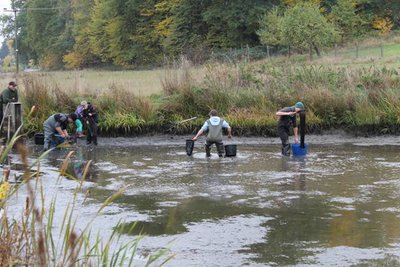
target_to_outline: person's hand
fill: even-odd
[[[295,112],[289,112],[289,116],[293,116],[296,115],[297,112],[293,111]]]
[[[88,113],[89,116],[92,116],[92,113]]]
[[[228,137],[229,139],[233,137],[232,136],[231,134],[228,134]]]
[[[196,141],[197,139],[196,135],[195,137],[192,138],[193,141]]]
[[[294,141],[296,144],[300,142],[299,141],[297,137],[296,138],[295,136]]]

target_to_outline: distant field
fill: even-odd
[[[66,91],[74,89],[83,94],[97,94],[110,91],[110,88],[119,87],[132,92],[139,96],[149,96],[153,94],[157,94],[162,92],[162,81],[166,76],[170,79],[173,77],[179,77],[183,71],[180,69],[176,70],[164,69],[156,69],[154,70],[130,71],[110,71],[92,70],[70,71],[42,72],[21,72],[19,79],[21,79],[25,75],[36,75],[41,77],[54,86],[56,85],[60,88]],[[1,88],[6,88],[9,81],[15,80],[15,75],[11,73],[1,74],[0,83]],[[197,74],[193,75],[200,79],[203,73],[202,69],[197,69],[193,68],[192,71]],[[19,81],[18,81],[20,89],[23,90],[23,84]]]
[[[35,72],[20,72],[19,81],[25,75],[38,75],[53,86],[56,86],[66,91],[72,90],[76,90],[81,94],[95,95],[109,92],[112,88],[119,87],[134,93],[139,96],[149,96],[153,94],[158,94],[162,92],[162,81],[169,80],[179,80],[186,70],[190,69],[191,77],[196,80],[202,80],[206,72],[206,67],[193,68],[195,67],[180,66],[180,68],[174,69],[161,69],[134,71],[81,70],[77,71]],[[284,66],[287,64],[308,65],[327,65],[341,67],[352,67],[356,68],[374,66],[383,66],[391,68],[400,68],[400,43],[395,38],[391,41],[384,43],[382,52],[380,39],[372,39],[360,44],[358,48],[358,53],[355,45],[349,45],[343,48],[331,49],[327,51],[319,58],[315,55],[313,61],[308,61],[308,54],[294,55],[289,59],[285,56],[268,58],[266,61],[273,65]],[[15,74],[11,73],[3,73],[0,77],[0,89],[7,87],[8,82],[15,79]],[[22,82],[18,81],[20,90],[24,90]]]

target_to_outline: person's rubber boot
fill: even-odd
[[[206,146],[205,150],[206,152],[206,157],[211,157],[211,148]]]
[[[223,157],[224,156],[224,152],[225,152],[223,144],[218,144],[216,145],[217,147],[218,155],[219,157]]]
[[[282,147],[282,155],[285,156],[290,156],[290,144],[288,144]]]
[[[96,147],[98,145],[97,140],[97,136],[93,136],[93,143]]]
[[[88,145],[91,144],[92,138],[90,134],[87,135],[87,140],[86,144]]]

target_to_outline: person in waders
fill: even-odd
[[[301,102],[297,102],[294,106],[290,107],[286,107],[279,110],[276,114],[279,117],[277,133],[281,140],[282,144],[282,155],[286,156],[290,156],[290,145],[289,141],[290,127],[293,126],[294,140],[295,143],[299,143],[298,134],[298,128],[296,122],[296,114],[303,110],[304,110],[304,104]]]
[[[227,129],[228,133],[228,138],[232,138],[231,128],[227,122],[223,119],[219,117],[216,110],[211,110],[209,114],[210,118],[206,121],[204,123],[202,127],[198,132],[191,140],[196,141],[200,135],[207,132],[206,145],[205,143],[206,156],[209,157],[211,156],[211,146],[215,143],[219,157],[223,157],[224,152],[224,148],[222,140],[223,132],[222,134],[223,129]]]
[[[55,134],[59,134],[61,138],[67,138],[70,136],[69,135],[66,129],[67,129],[68,123],[74,123],[78,116],[74,113],[68,114],[62,114],[58,113],[58,114],[51,115],[43,124],[44,128],[44,149],[45,151],[49,149],[50,147]]]
[[[79,120],[82,120],[87,127],[88,131],[86,137],[87,143],[88,145],[92,143],[92,140],[94,145],[97,145],[98,119],[98,114],[94,106],[90,103],[86,101],[82,101],[80,105],[76,108],[75,114],[77,114]],[[82,122],[79,126],[79,122],[76,124],[77,128],[77,134],[81,137],[83,136],[82,131]]]

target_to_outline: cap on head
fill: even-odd
[[[77,115],[75,113],[71,113],[67,116],[74,121],[78,120],[77,119]]]
[[[209,116],[218,116],[218,112],[217,111],[213,109],[213,110],[210,111]]]
[[[298,102],[295,104],[295,108],[300,108],[298,109],[304,110],[304,104],[302,102]]]
[[[13,81],[11,81],[10,83],[9,81],[9,86],[14,86],[14,87],[18,85]]]
[[[80,104],[83,106],[87,105],[88,104],[87,101],[83,100],[83,102],[82,100]]]

